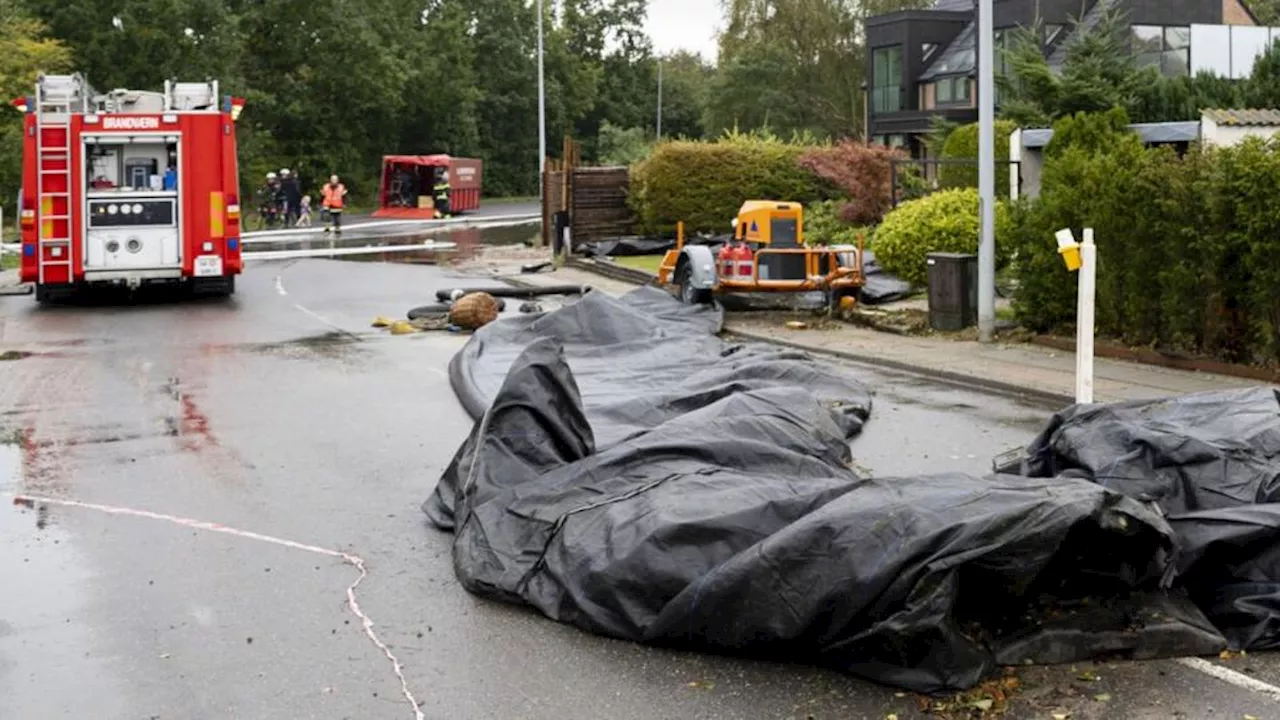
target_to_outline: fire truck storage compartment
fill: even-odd
[[[770,254],[766,253],[759,258],[758,265],[759,277],[763,280],[801,280],[805,278],[806,272],[805,257],[801,254]],[[799,247],[797,240],[798,230],[796,218],[773,218],[770,226],[771,243],[763,247],[779,249],[795,248]]]
[[[123,194],[111,198],[93,197],[89,199],[86,269],[160,268],[177,267],[181,261],[178,225],[176,221],[176,198]]]
[[[177,166],[177,150],[178,140],[176,136],[140,136],[112,135],[90,136],[84,136],[87,189],[90,193],[105,191],[162,191],[164,172],[169,168]]]
[[[168,269],[180,272],[182,255],[178,191],[163,189],[163,175],[168,168],[178,166],[178,136],[172,133],[131,135],[117,134],[82,135],[86,168],[86,216],[84,265],[86,272],[142,269],[157,270]]]

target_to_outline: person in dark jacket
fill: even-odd
[[[283,195],[286,227],[295,225],[299,217],[302,194],[297,178],[293,175],[289,169],[285,168],[280,171],[281,187]]]

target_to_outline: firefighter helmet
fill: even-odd
[[[286,168],[282,168],[279,172],[280,176],[284,177],[288,177],[291,173],[291,171],[290,170]]]
[[[269,180],[273,180],[277,178],[277,174],[274,172],[268,172],[266,175],[266,179]]]

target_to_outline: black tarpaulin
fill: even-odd
[[[889,684],[929,692],[970,687],[999,664],[1073,661],[1111,652],[1137,657],[1217,652],[1225,641],[1181,592],[1165,592],[1174,573],[1175,532],[1154,508],[1084,479],[951,475],[865,479],[849,468],[850,444],[870,412],[866,388],[836,369],[796,353],[731,345],[718,339],[719,311],[682,305],[658,289],[642,288],[620,299],[590,292],[582,301],[535,319],[506,318],[479,330],[450,367],[455,388],[478,421],[423,508],[438,527],[454,532],[454,565],[459,579],[471,593],[533,607],[549,617],[603,635],[662,645],[824,665]]]
[[[862,290],[862,301],[866,304],[872,305],[892,302],[903,298],[910,294],[912,288],[911,284],[897,277],[884,272],[875,257],[874,250],[864,249],[863,269],[865,284]]]
[[[1280,398],[1273,388],[1248,388],[1238,390],[1205,392],[1164,399],[1091,406],[1074,406],[1059,412],[1029,448],[1022,472],[1032,477],[1068,476],[1085,478],[1104,487],[1161,507],[1179,538],[1178,584],[1185,588],[1236,649],[1275,649],[1280,647],[1280,541],[1280,415]]]

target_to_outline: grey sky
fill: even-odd
[[[715,61],[717,54],[715,34],[722,23],[719,0],[649,0],[647,29],[652,40],[655,52],[664,53],[682,49],[700,53],[709,61]]]

